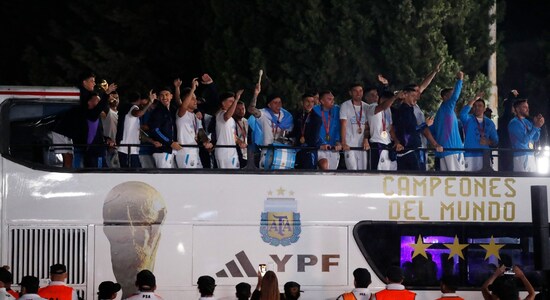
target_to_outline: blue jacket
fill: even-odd
[[[397,109],[395,113],[392,112],[393,120],[393,125],[395,129],[396,135],[400,143],[406,148],[405,152],[411,149],[415,148],[419,148],[422,146],[421,137],[422,132],[426,127],[425,123],[418,125],[417,120],[414,113],[414,107],[409,105],[403,102]]]
[[[437,143],[444,148],[463,148],[463,144],[458,127],[458,122],[455,111],[456,104],[461,92],[463,80],[458,80],[455,85],[453,94],[450,99],[442,103],[437,112],[433,124],[430,129]],[[454,154],[461,153],[461,151],[445,151],[443,152],[436,152],[435,156],[439,158]]]
[[[540,128],[535,127],[532,122],[525,118],[521,119],[521,120],[516,117],[514,117],[508,125],[508,129],[511,143],[513,149],[529,149],[529,143],[533,144],[540,139]],[[513,156],[534,155],[533,151],[527,151],[525,152],[521,151],[519,152],[514,152]]]
[[[320,145],[327,145],[335,146],[336,142],[341,142],[340,131],[340,125],[339,112],[340,110],[338,105],[334,105],[330,111],[322,111],[321,105],[317,105],[312,109],[317,115],[321,117],[321,127],[319,131]],[[329,125],[329,139],[327,142],[327,134],[325,126]],[[329,122],[329,115],[330,117],[330,125]]]
[[[480,132],[480,128],[483,132],[485,137],[496,143],[498,143],[499,140],[494,122],[488,118],[484,116],[483,122],[480,124],[475,116],[470,114],[471,106],[465,105],[460,114],[460,119],[462,122],[465,135],[465,139],[464,148],[479,148],[490,149],[489,145],[481,145],[480,142],[481,133]],[[475,157],[482,156],[484,152],[478,151],[469,151],[464,154],[465,157]]]

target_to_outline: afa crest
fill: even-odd
[[[261,221],[260,232],[263,241],[273,246],[287,246],[298,241],[301,230],[300,214],[297,211],[297,201],[293,198],[284,197],[285,190],[280,187],[277,191],[277,195],[283,197],[273,197],[267,198],[264,202],[264,212],[261,213]],[[271,190],[268,195],[273,196]],[[290,192],[289,195],[292,196],[294,192]]]

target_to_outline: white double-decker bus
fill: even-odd
[[[519,265],[536,288],[543,284],[541,273],[535,269],[530,189],[534,185],[548,186],[550,178],[538,174],[480,173],[317,172],[242,170],[181,170],[63,169],[46,163],[51,159],[47,136],[50,117],[63,111],[78,102],[77,90],[50,88],[37,89],[0,87],[1,175],[0,214],[0,264],[10,266],[16,284],[25,274],[47,279],[49,265],[62,262],[68,266],[68,284],[76,288],[84,299],[95,299],[99,283],[108,279],[123,284],[123,299],[134,292],[135,273],[147,268],[157,275],[157,292],[165,299],[195,299],[199,297],[196,284],[199,275],[211,275],[216,281],[215,296],[220,299],[234,299],[235,285],[241,281],[256,285],[258,264],[265,264],[277,274],[281,286],[288,281],[297,281],[304,292],[300,299],[332,299],[353,288],[353,270],[358,267],[368,268],[372,275],[371,289],[375,292],[384,288],[383,273],[390,265],[398,265],[404,269],[406,287],[418,293],[417,300],[435,299],[440,295],[438,279],[445,274],[455,275],[460,281],[459,294],[468,299],[481,299],[480,287],[498,264]]]

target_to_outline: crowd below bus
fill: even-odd
[[[460,112],[456,111],[464,82],[464,73],[458,70],[454,87],[441,90],[441,104],[434,115],[425,114],[418,105],[421,95],[440,70],[440,62],[420,84],[408,84],[398,91],[389,91],[389,81],[379,74],[377,86],[364,86],[361,82],[349,85],[349,99],[337,106],[334,95],[329,89],[302,95],[301,108],[293,113],[283,108],[283,96],[268,94],[266,108],[257,107],[258,97],[262,91],[261,74],[248,104],[242,101],[243,90],[219,93],[213,79],[207,74],[192,80],[189,87],[182,88],[182,80],[174,80],[173,85],[144,93],[133,92],[122,96],[128,100],[121,104],[116,84],[104,82],[96,86],[94,73],[85,73],[80,79],[80,105],[59,116],[52,134],[52,142],[55,152],[63,156],[63,167],[112,168],[205,168],[236,169],[246,167],[249,159],[261,169],[309,169],[332,170],[344,167],[349,170],[425,170],[429,168],[427,150],[429,145],[433,148],[437,169],[445,171],[480,171],[492,162],[491,149],[498,147],[513,151],[499,151],[499,171],[536,172],[535,147],[540,140],[544,119],[540,114],[530,118],[528,100],[520,97],[515,89],[504,102],[504,113],[499,119],[498,131],[492,119],[481,91],[467,101]]]
[[[0,300],[18,299],[23,300],[42,300],[46,299],[69,300],[79,300],[76,290],[66,284],[67,274],[67,267],[61,263],[50,266],[50,281],[48,285],[40,288],[40,281],[37,277],[29,275],[22,277],[19,292],[12,290],[13,277],[7,266],[0,267]],[[342,293],[336,300],[412,300],[416,299],[416,293],[407,289],[403,284],[405,276],[402,269],[398,266],[391,266],[384,272],[386,288],[374,293],[368,288],[371,283],[371,273],[365,268],[356,268],[353,273],[353,284],[355,288],[351,291]],[[541,294],[537,294],[528,279],[519,267],[515,266],[509,270],[506,266],[502,265],[485,281],[481,288],[481,294],[485,300],[497,299],[502,300],[521,300],[518,287],[522,286],[528,293],[524,300],[542,299]],[[256,287],[252,292],[250,283],[242,282],[235,286],[235,299],[242,300],[297,300],[303,292],[299,283],[291,281],[285,283],[283,294],[279,289],[279,282],[274,271],[258,272],[258,279]],[[135,287],[137,292],[124,298],[128,300],[162,300],[163,298],[155,292],[157,288],[155,275],[149,270],[141,270],[136,276]],[[458,280],[455,276],[443,275],[440,280],[440,288],[442,295],[436,300],[464,300],[457,292],[458,286]],[[207,275],[198,277],[197,288],[200,295],[199,300],[216,300],[215,293],[216,283],[214,278]],[[97,300],[109,300],[116,299],[122,288],[121,284],[110,281],[104,281],[98,285]]]

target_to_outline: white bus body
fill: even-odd
[[[518,177],[482,176],[430,172],[421,174],[377,173],[313,173],[209,170],[189,171],[178,170],[142,172],[92,171],[67,171],[17,160],[4,152],[1,161],[1,191],[0,258],[2,265],[11,265],[15,283],[26,274],[46,279],[49,264],[61,262],[68,266],[70,284],[79,290],[85,299],[95,299],[99,283],[108,280],[124,283],[126,296],[140,268],[149,267],[157,276],[157,292],[165,299],[195,299],[199,297],[196,284],[199,275],[211,275],[216,281],[215,295],[219,299],[234,299],[235,285],[243,281],[255,286],[257,265],[263,263],[277,274],[280,286],[289,280],[302,284],[302,299],[332,299],[353,288],[353,270],[358,267],[368,268],[374,278],[370,287],[374,291],[384,288],[381,266],[388,266],[391,261],[373,261],[375,257],[386,253],[368,253],[370,244],[384,244],[385,240],[398,238],[402,248],[395,250],[389,241],[387,253],[396,252],[401,266],[417,236],[464,236],[454,226],[480,225],[484,228],[531,223],[530,189],[532,185],[548,185],[549,178],[532,176]],[[470,244],[461,251],[465,258],[455,255],[447,261],[456,263],[455,268],[470,268],[475,257],[486,254],[480,244],[491,244],[485,240],[508,236],[480,230],[477,239],[460,241]],[[380,228],[420,226],[399,237],[379,231],[363,234],[370,223]],[[422,242],[433,244],[432,258],[440,272],[441,253],[451,253],[444,245],[452,243],[427,239]],[[415,289],[418,300],[436,299],[440,294],[437,284]],[[480,291],[473,288],[458,292],[467,299],[480,299]],[[504,246],[497,254],[526,245],[518,242],[520,246]],[[420,251],[411,255],[421,257],[428,253]],[[495,254],[485,260],[496,263]],[[403,242],[412,235],[412,243]]]

